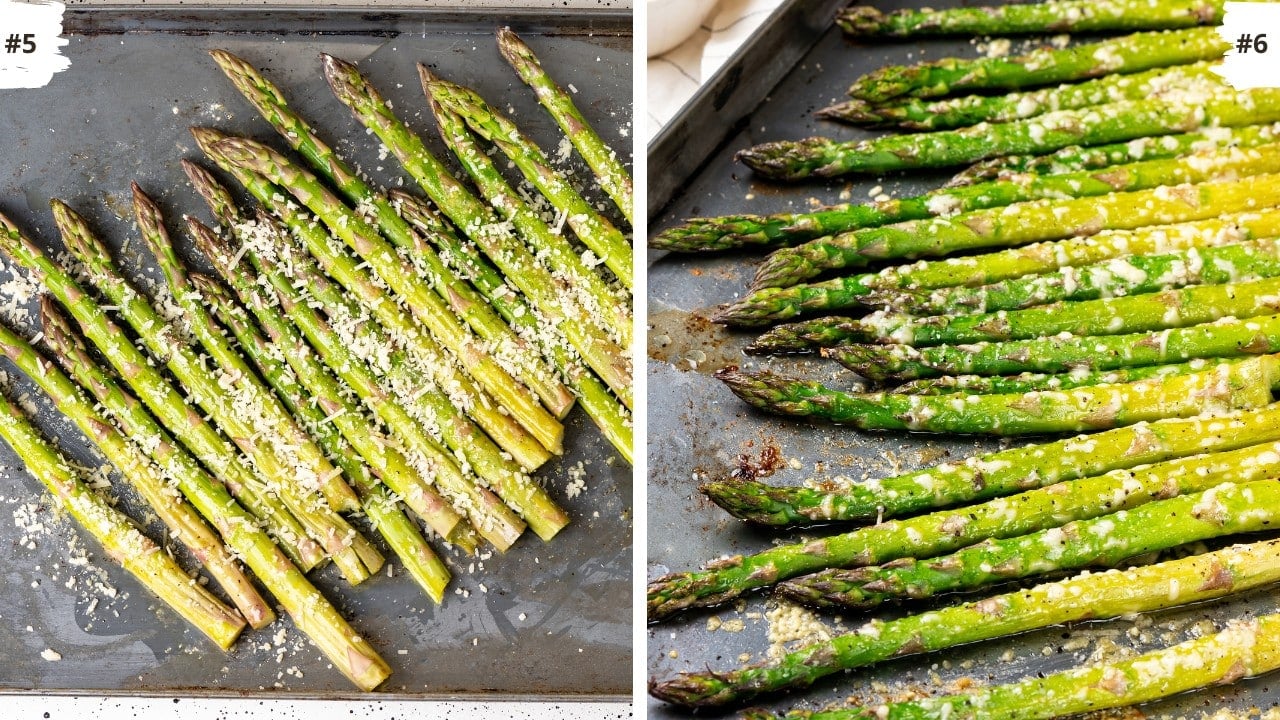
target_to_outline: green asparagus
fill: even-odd
[[[856,99],[879,103],[903,96],[929,98],[962,92],[1021,88],[1073,81],[1117,73],[1133,73],[1149,69],[1220,59],[1229,46],[1212,26],[1187,29],[1139,33],[1060,49],[1043,47],[1021,56],[968,59],[951,58],[908,66],[888,66],[862,76],[849,88],[849,95]]]
[[[219,530],[223,538],[285,610],[297,626],[345,676],[363,690],[373,690],[391,673],[387,665],[276,545],[222,483],[211,475],[142,408],[140,404],[100,367],[50,297],[40,300],[44,342],[52,348],[54,358],[115,417],[124,432],[141,444],[178,484],[185,496]],[[127,339],[117,340],[118,346],[101,345],[108,357],[129,356],[129,347],[141,362],[141,356]],[[179,421],[205,428],[198,412],[179,408]],[[91,308],[111,337],[125,338],[121,331],[103,318],[100,310]],[[236,476],[222,470],[236,465],[229,463],[211,463],[210,468],[230,481]],[[151,368],[121,364],[144,378],[155,372]],[[101,333],[96,324],[87,327],[96,339]],[[166,418],[173,413],[166,404],[158,415]],[[77,291],[72,285],[65,290],[72,295]],[[162,407],[148,400],[153,409]],[[53,286],[54,293],[65,294]],[[75,313],[82,312],[78,302]]]
[[[844,142],[822,137],[796,141],[779,141],[762,144],[738,153],[743,162],[765,177],[783,180],[799,180],[810,176],[831,177],[855,172],[876,173],[915,168],[935,168],[965,165],[996,156],[1019,154],[1042,154],[1075,145],[1100,145],[1150,136],[1192,132],[1207,126],[1235,127],[1280,121],[1280,91],[1272,88],[1138,100],[1108,104],[1085,109],[1059,111],[1029,119],[995,124],[983,123],[964,129],[890,136]]]
[[[168,529],[170,536],[182,543],[220,585],[245,620],[256,630],[273,622],[276,616],[216,533],[181,495],[175,493],[163,470],[151,461],[141,448],[126,438],[86,397],[78,386],[13,330],[0,322],[0,351],[48,395],[56,408],[71,420],[104,454]]]
[[[572,299],[563,286],[508,229],[492,209],[478,200],[426,149],[420,138],[395,117],[384,100],[353,65],[327,55],[323,57],[327,79],[336,96],[385,144],[448,218],[482,249],[543,316],[553,323],[589,366],[630,409],[633,399],[631,384],[632,366],[627,352],[617,346]]]
[[[970,95],[940,100],[907,99],[878,104],[860,100],[851,100],[817,111],[819,117],[857,124],[913,130],[944,130],[970,126],[982,122],[1006,122],[1042,115],[1052,111],[1085,108],[1107,103],[1178,94],[1196,87],[1212,88],[1223,86],[1222,78],[1210,71],[1210,62],[1200,62],[1171,68],[1159,68],[1129,75],[1108,75],[1092,80],[1000,96]]]
[[[56,503],[101,544],[106,553],[184,619],[202,632],[225,651],[232,646],[246,624],[244,619],[189,576],[164,550],[140,531],[133,521],[88,487],[75,473],[68,462],[39,432],[14,402],[0,394],[0,435],[26,465],[28,472],[46,487]]]
[[[1153,500],[1202,490],[1237,479],[1242,469],[1265,469],[1269,476],[1280,460],[1269,442],[1226,452],[1197,455],[1133,469],[1122,469],[1096,476],[1075,479],[961,508],[883,522],[848,532],[792,544],[777,545],[753,555],[733,555],[708,563],[702,571],[670,574],[651,581],[646,589],[649,621],[662,620],[688,608],[724,603],[755,589],[828,568],[873,565],[905,557],[928,557],[945,554],[990,538],[1009,538],[1134,507]]]
[[[819,383],[793,379],[767,372],[745,373],[732,366],[715,374],[738,397],[758,409],[777,414],[812,418],[866,430],[894,430],[1010,436],[1044,433],[1088,431],[1171,417],[1184,417],[1239,408],[1258,407],[1271,401],[1271,388],[1280,382],[1280,357],[1265,355],[1222,364],[1196,373],[1123,384],[1084,387],[1068,391],[1050,391],[1005,395],[952,394],[927,396],[886,393],[848,393],[828,388]]]
[[[212,369],[195,348],[176,335],[174,327],[130,285],[117,268],[107,247],[92,233],[85,219],[64,203],[53,200],[54,217],[69,252],[82,263],[92,282],[117,308],[159,364],[170,369],[195,400],[252,460],[261,474],[272,481],[271,486],[313,539],[319,543],[352,585],[363,581],[381,565],[381,555],[328,504],[319,491],[321,481],[339,473],[288,413],[249,371],[233,369],[238,356],[224,338],[201,333],[200,342],[211,341],[209,349],[216,365]],[[135,208],[140,227],[154,223],[146,204],[135,189]],[[276,442],[268,444],[257,441],[263,431],[276,433]]]
[[[247,62],[224,50],[212,50],[210,54],[232,83],[286,141],[308,161],[314,170],[333,183],[337,190],[413,262],[420,276],[426,279],[456,314],[492,346],[495,356],[511,362],[516,373],[557,417],[563,417],[571,406],[573,398],[535,353],[529,352],[528,344],[514,333],[475,289],[454,274],[428,244],[418,236],[382,193],[375,190],[356,173],[321,139],[313,128],[290,108],[280,90]]]
[[[857,482],[841,477],[810,481],[798,486],[779,486],[739,479],[709,482],[700,489],[714,502],[738,518],[765,525],[799,525],[833,521],[860,521],[881,520],[978,500],[984,500],[1068,481],[1201,453],[1221,452],[1280,439],[1280,403],[1237,412],[1206,420],[1201,418],[1173,419],[1138,424],[1052,442],[1014,448],[946,463],[893,477]]]
[[[520,170],[526,179],[538,189],[564,217],[577,236],[614,274],[625,287],[631,288],[633,269],[631,245],[626,236],[582,197],[566,178],[554,169],[543,151],[530,139],[523,135],[513,121],[487,103],[473,90],[445,81],[431,81],[429,76],[423,75],[424,90],[446,110],[462,117],[473,131],[498,147]]]
[[[748,666],[737,670],[688,673],[650,685],[650,693],[665,701],[691,707],[718,706],[743,702],[760,694],[799,689],[833,673],[903,656],[928,652],[1073,621],[1096,620],[1161,609],[1230,595],[1280,580],[1277,546],[1271,543],[1240,546],[1129,570],[1088,574],[894,620],[872,620],[860,628],[799,649],[770,664]]]
[[[1089,0],[1064,0],[1049,4],[1033,3],[1013,4],[994,7],[958,7],[941,10],[904,9],[886,13],[869,6],[852,6],[840,12],[836,21],[845,33],[857,37],[910,38],[939,35],[1004,35],[1025,33],[1092,32],[1115,30],[1143,30],[1186,27],[1215,24],[1221,20],[1223,9],[1221,0],[1115,0],[1100,3]]]
[[[261,203],[284,222],[322,265],[325,271],[358,297],[396,337],[398,343],[409,349],[434,371],[428,376],[439,385],[452,388],[459,407],[476,421],[487,433],[525,468],[536,469],[549,459],[551,453],[452,361],[428,332],[423,332],[410,313],[399,305],[384,284],[337,241],[310,215],[286,199],[285,191],[256,174],[227,163],[213,146],[224,136],[212,130],[199,128],[191,130],[201,149],[222,168],[230,173]]]
[[[819,608],[871,608],[895,599],[924,599],[943,592],[979,588],[1005,581],[1092,566],[1113,567],[1142,554],[1166,550],[1184,544],[1269,529],[1277,521],[1273,503],[1280,499],[1280,484],[1274,478],[1238,484],[1226,483],[1201,492],[1162,500],[1105,516],[1075,522],[1015,538],[988,540],[947,555],[927,559],[903,558],[883,565],[849,569],[832,569],[780,583],[775,591],[793,601]]]
[[[890,266],[874,273],[863,273],[782,288],[763,288],[718,311],[716,320],[733,324],[754,324],[791,319],[800,315],[867,306],[869,297],[896,291],[925,291],[943,288],[979,286],[1132,255],[1154,255],[1280,236],[1280,211],[1266,210],[1172,225],[1147,226],[1130,230],[1104,231],[1092,236],[1032,244],[978,255]]]
[[[632,314],[626,293],[615,291],[593,267],[600,259],[591,254],[581,254],[566,238],[552,230],[533,207],[515,192],[469,130],[464,119],[436,100],[433,88],[438,81],[425,66],[419,64],[418,68],[428,101],[445,143],[472,179],[482,195],[502,218],[512,223],[517,232],[558,277],[562,277],[598,328],[605,330],[621,347],[630,347],[632,339]]]
[[[322,393],[333,388],[305,388],[285,359],[285,352],[267,340],[229,293],[208,276],[194,274],[189,277],[193,287],[210,307],[220,323],[228,329],[263,377],[354,483],[361,496],[361,503],[372,524],[400,559],[415,582],[437,603],[441,603],[451,574],[426,542],[418,528],[400,509],[397,501],[331,422],[332,413],[343,409],[340,402]]]
[[[1147,226],[1209,219],[1225,213],[1240,213],[1280,203],[1280,174],[1263,174],[1249,177],[1170,186],[1067,200],[1048,199],[1017,203],[1003,207],[854,231],[775,251],[757,271],[755,287],[787,287],[828,271],[863,267],[878,261],[904,258],[935,257],[963,251],[1022,245],[1033,242],[1095,234],[1105,229],[1133,229]]]
[[[791,246],[821,237],[899,222],[1005,206],[1029,200],[1079,198],[1160,187],[1166,185],[1277,172],[1280,145],[1267,144],[1252,148],[1231,148],[1205,151],[1194,156],[1136,162],[1116,167],[1061,175],[1022,174],[1006,179],[956,188],[937,190],[913,197],[862,204],[837,205],[808,213],[765,216],[746,215],[688,220],[682,225],[662,231],[650,242],[653,248],[693,252],[753,247],[766,248]]]
[[[447,244],[445,257],[455,264],[462,275],[470,280],[499,311],[507,321],[531,338],[553,362],[578,397],[583,408],[610,442],[630,465],[633,457],[633,442],[630,415],[598,377],[587,369],[571,349],[560,342],[545,320],[525,304],[523,297],[509,286],[498,271],[472,245],[462,243],[451,233],[436,233],[432,236]],[[393,190],[390,194],[391,200],[408,221],[428,233],[444,224],[424,202],[404,192]]]
[[[533,52],[508,26],[498,29],[497,40],[500,52],[525,83],[533,89],[540,102],[556,122],[595,174],[600,186],[612,199],[629,223],[633,223],[633,189],[630,175],[614,151],[609,148],[587,122],[573,102],[571,96],[552,79]]]
[[[1082,370],[1059,374],[1027,373],[1005,376],[960,375],[910,381],[895,386],[892,391],[898,393],[933,395],[963,392],[978,394],[999,394],[1022,393],[1046,390],[1065,390],[1085,386],[1131,382],[1139,380],[1185,374],[1205,369],[1210,361],[1202,357],[1183,363],[1146,366],[1099,371]]]

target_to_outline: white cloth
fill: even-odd
[[[701,85],[713,75],[761,25],[783,0],[722,0],[707,22],[686,42],[665,54],[651,59],[647,62],[647,138],[652,139],[659,131],[694,94]]]

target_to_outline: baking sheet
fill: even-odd
[[[757,333],[727,331],[705,320],[715,305],[739,297],[752,277],[760,255],[729,254],[708,258],[649,251],[649,406],[648,577],[695,569],[720,555],[757,552],[779,543],[836,531],[828,528],[800,534],[755,529],[730,517],[696,491],[699,483],[741,472],[773,471],[768,482],[798,484],[812,476],[885,477],[1009,445],[1005,442],[969,438],[867,433],[767,415],[749,409],[710,375],[726,365],[776,369],[821,380],[835,387],[847,386],[853,376],[822,360],[749,358],[741,350]],[[815,204],[866,200],[882,191],[901,198],[937,186],[950,173],[850,178],[794,186],[759,181],[733,154],[760,142],[825,135],[851,140],[871,133],[814,118],[812,112],[842,99],[853,78],[884,65],[979,54],[968,40],[865,44],[848,41],[830,21],[843,2],[826,3],[827,21],[820,32],[798,34],[818,4],[792,0],[762,30],[682,112],[649,148],[651,234],[687,218],[735,213],[801,212]],[[852,697],[872,705],[905,691],[939,692],[966,677],[980,683],[1007,682],[1085,664],[1132,648],[1141,651],[1178,642],[1227,619],[1274,611],[1278,605],[1270,589],[1231,600],[1162,613],[1143,619],[1078,624],[891,662],[826,679],[809,692],[763,698],[754,703],[771,709],[816,708]],[[764,660],[769,643],[766,595],[759,593],[720,608],[692,611],[648,629],[649,677],[663,680],[681,671],[725,670]],[[1172,699],[1142,709],[1151,717],[1196,717],[1220,709],[1271,708],[1280,700],[1280,689],[1267,677]],[[855,629],[869,617],[890,617],[908,610],[889,608],[877,614],[853,613],[826,620],[835,628]],[[686,718],[689,713],[648,699],[649,718]],[[791,58],[777,82],[767,74],[778,59]],[[912,2],[877,2],[883,10],[924,4]],[[954,595],[933,602],[957,602]]]
[[[133,8],[67,11],[70,67],[41,90],[4,91],[0,105],[0,208],[42,244],[58,248],[47,199],[58,196],[85,213],[112,247],[142,248],[132,229],[129,182],[136,179],[164,209],[176,238],[182,213],[210,218],[177,164],[182,157],[199,157],[186,127],[205,124],[285,146],[207,57],[206,49],[227,48],[263,69],[326,140],[382,186],[413,186],[326,87],[317,59],[321,50],[359,63],[407,122],[444,156],[420,92],[414,64],[422,61],[513,111],[524,129],[546,147],[556,148],[560,133],[498,54],[492,33],[501,20],[490,11],[378,11]],[[312,577],[394,669],[384,693],[409,696],[518,699],[621,698],[631,691],[631,472],[579,409],[566,420],[566,454],[537,473],[574,520],[551,544],[529,534],[504,556],[446,558],[456,576],[445,604],[435,607],[404,574],[382,575],[352,589],[329,567]],[[225,656],[103,557],[89,541],[78,541],[101,572],[68,567],[67,537],[78,534],[40,502],[44,532],[27,533],[14,516],[43,494],[5,446],[0,495],[0,628],[0,690],[8,692],[201,694],[342,697],[357,693],[286,620],[246,636]],[[510,24],[530,42],[553,74],[578,88],[578,105],[613,146],[626,151],[631,123],[631,24],[628,12],[513,11]],[[34,391],[42,424],[78,462],[97,467],[79,435]],[[574,499],[566,495],[572,467],[585,469],[586,489]],[[136,276],[160,277],[145,259],[124,261]],[[60,662],[42,660],[45,648],[61,654]]]

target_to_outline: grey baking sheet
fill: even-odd
[[[812,476],[883,477],[1004,446],[998,441],[901,434],[872,434],[774,417],[751,411],[710,375],[724,366],[771,367],[846,387],[852,376],[821,360],[748,358],[740,352],[754,334],[726,331],[705,320],[712,307],[742,294],[760,257],[736,253],[704,258],[649,252],[649,395],[648,577],[694,569],[721,555],[763,551],[773,543],[835,531],[819,528],[803,534],[759,531],[731,518],[697,492],[699,482],[776,465],[768,482],[797,484]],[[790,1],[649,147],[651,234],[691,216],[802,211],[815,203],[866,200],[876,186],[899,198],[938,185],[946,175],[923,173],[787,185],[759,181],[733,154],[759,142],[827,134],[843,138],[867,136],[862,131],[814,119],[811,112],[841,99],[855,76],[887,64],[978,54],[967,39],[866,45],[847,41],[829,21],[842,2],[819,3]],[[758,704],[771,709],[816,708],[850,697],[873,704],[905,691],[938,692],[964,677],[980,683],[1005,682],[1074,667],[1105,655],[1111,646],[1144,650],[1177,642],[1218,622],[1276,609],[1273,588],[1232,600],[1158,614],[1152,619],[1084,623],[897,661],[827,679],[808,692],[760,699]],[[736,604],[691,612],[648,628],[648,676],[664,679],[678,672],[727,669],[764,660],[769,645],[766,595],[757,593]],[[1175,698],[1143,709],[1151,717],[1196,717],[1220,709],[1272,708],[1280,697],[1274,676]],[[689,713],[648,699],[649,718],[686,718]],[[833,627],[855,628],[869,617],[863,612],[826,618]],[[797,33],[823,10],[828,21],[817,32]],[[877,616],[892,617],[907,608],[888,608]],[[886,11],[910,3],[879,2]],[[779,75],[769,76],[777,61],[786,62]]]
[[[514,115],[544,147],[556,148],[560,134],[497,52],[492,31],[508,19],[539,53],[551,72],[578,89],[578,105],[614,147],[627,151],[631,124],[631,22],[626,12],[514,11],[509,18],[487,12],[132,9],[67,11],[71,67],[39,90],[0,91],[0,208],[46,247],[58,248],[47,200],[58,196],[85,213],[112,247],[130,243],[124,264],[134,276],[158,278],[133,234],[128,191],[135,179],[162,205],[176,234],[183,212],[210,219],[179,168],[179,159],[199,157],[186,128],[204,124],[285,146],[225,80],[204,51],[227,47],[263,69],[304,116],[351,161],[383,186],[413,185],[329,91],[320,72],[318,53],[327,52],[359,63],[407,122],[441,153],[413,66],[424,61],[445,77],[471,85]],[[444,605],[434,606],[402,572],[350,588],[329,567],[315,574],[315,581],[394,668],[383,692],[422,697],[615,698],[629,695],[631,671],[631,472],[579,409],[566,420],[566,454],[537,473],[574,520],[551,544],[529,534],[504,556],[446,558],[456,576]],[[28,542],[14,515],[43,495],[6,446],[0,456],[0,631],[0,690],[17,692],[227,694],[258,693],[339,698],[356,692],[287,621],[245,635],[233,652],[222,654],[103,557],[90,540],[77,541],[103,573],[68,567],[67,537],[80,535],[41,500],[38,518],[46,527]],[[43,426],[85,465],[97,466],[80,437],[33,391]],[[585,469],[585,491],[569,499],[570,469]],[[57,663],[40,659],[45,648],[62,654]]]

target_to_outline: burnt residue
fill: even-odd
[[[710,375],[722,369],[743,362],[742,349],[749,340],[749,336],[731,332],[707,319],[713,310],[708,308],[690,312],[672,309],[656,311],[649,316],[649,337],[648,354],[650,359],[668,364],[680,371],[692,371]]]
[[[747,449],[736,457],[736,466],[732,472],[733,478],[748,480],[753,480],[771,476],[786,463],[779,446],[771,439],[764,439],[758,453],[754,454],[750,451],[756,444],[754,440],[749,440],[744,443]]]

